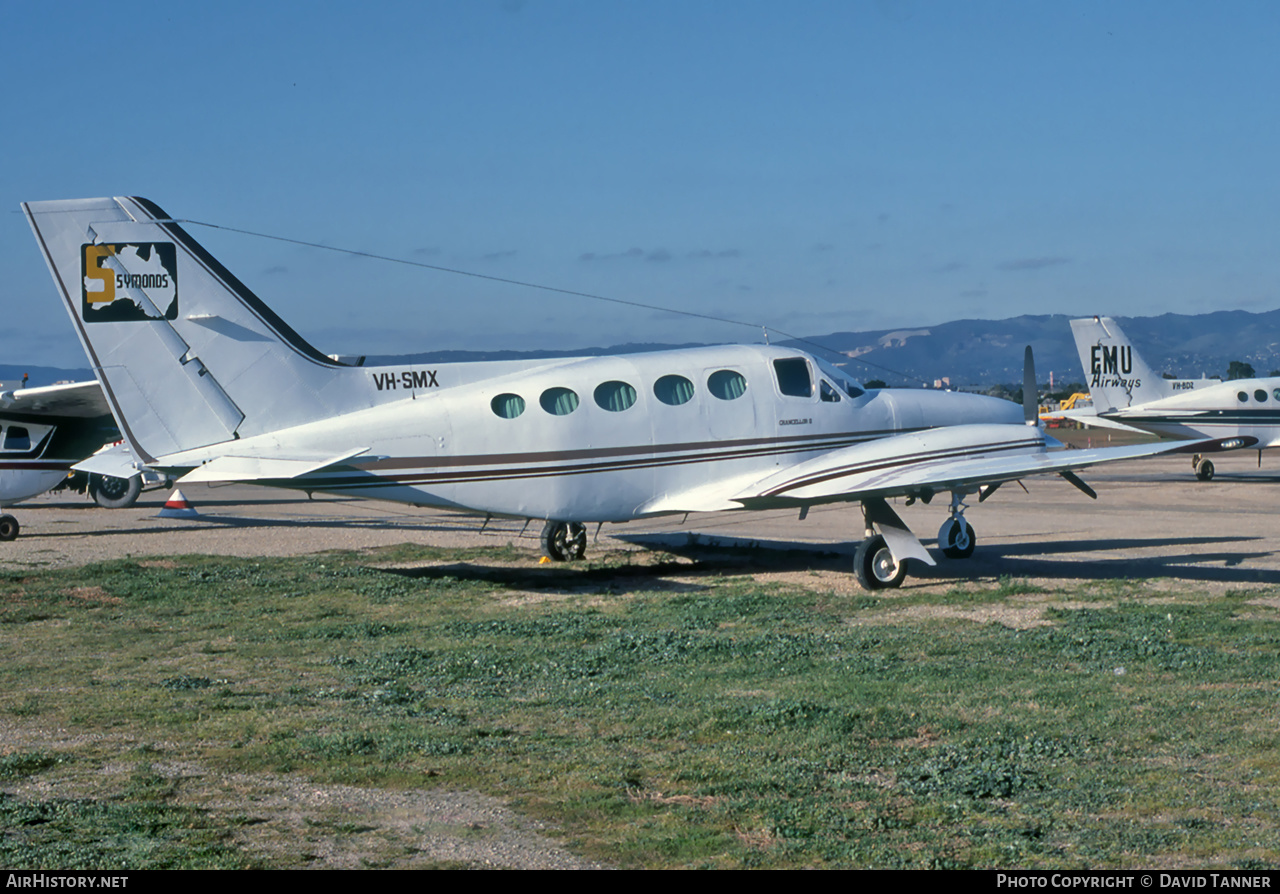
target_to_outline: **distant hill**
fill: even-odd
[[[954,387],[1021,382],[1024,345],[1033,345],[1040,381],[1047,381],[1051,370],[1059,385],[1084,379],[1071,335],[1068,315],[1025,315],[1003,320],[959,320],[930,326],[817,335],[790,343],[841,364],[858,379],[882,379],[892,385],[916,385],[947,377]],[[1149,364],[1158,371],[1185,377],[1224,375],[1233,359],[1251,364],[1262,377],[1280,368],[1280,311],[1259,312],[1223,311],[1197,315],[1167,314],[1155,317],[1116,317]],[[369,355],[364,365],[430,363],[570,357],[673,349],[695,346],[687,344],[630,344],[563,351],[445,351],[408,355]],[[90,369],[62,369],[38,366],[0,365],[0,381],[5,389],[20,386],[23,372],[30,373],[30,386],[92,379]],[[818,344],[828,351],[814,350]]]
[[[884,372],[882,368],[931,382],[946,375],[955,386],[1020,382],[1024,347],[1032,345],[1038,373],[1043,382],[1053,370],[1056,383],[1084,380],[1068,321],[1078,315],[1026,315],[1004,320],[960,320],[928,327],[836,333],[806,339],[853,358],[845,367],[858,378],[881,378],[893,385],[904,381]],[[1250,363],[1261,376],[1280,368],[1280,309],[1262,313],[1224,311],[1198,315],[1166,314],[1158,317],[1116,318],[1152,369],[1184,377],[1224,375],[1232,360]]]

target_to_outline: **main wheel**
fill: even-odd
[[[864,589],[873,590],[884,588],[898,588],[906,577],[906,562],[895,560],[882,535],[876,535],[866,539],[860,543],[855,556],[854,568],[857,579]]]
[[[948,518],[943,524],[938,533],[938,544],[947,558],[960,559],[971,557],[976,544],[976,536],[971,526],[961,518]]]
[[[10,541],[14,540],[19,536],[20,526],[16,518],[8,514],[0,515],[0,541]]]
[[[1208,460],[1202,460],[1199,464],[1196,470],[1196,477],[1202,481],[1208,481],[1212,479],[1215,471],[1213,463]]]
[[[542,546],[547,556],[556,561],[581,560],[585,553],[587,536],[585,525],[574,522],[547,521],[541,536]]]
[[[89,483],[89,493],[97,504],[105,508],[125,508],[134,504],[142,490],[142,475],[135,475],[129,478],[100,475],[91,475]]]

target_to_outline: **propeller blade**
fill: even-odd
[[[1024,352],[1023,399],[1024,421],[1027,425],[1038,425],[1038,393],[1032,348],[1029,344]]]

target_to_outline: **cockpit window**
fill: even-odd
[[[820,380],[819,392],[821,401],[826,402],[839,402],[841,399],[839,392],[826,378]]]
[[[865,394],[865,389],[855,380],[842,370],[822,360],[814,358],[821,372],[831,380],[839,390],[843,391],[851,398],[858,398]]]
[[[784,395],[807,398],[812,397],[813,391],[813,382],[808,363],[804,358],[797,357],[774,360],[773,364],[780,392]]]

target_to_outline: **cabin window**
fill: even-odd
[[[1266,391],[1262,389],[1257,389],[1254,393],[1255,400],[1259,402],[1265,402],[1268,396]]]
[[[746,380],[740,373],[730,370],[720,370],[712,374],[708,379],[708,389],[712,395],[721,400],[732,400],[742,397],[745,393],[747,386]]]
[[[694,394],[694,384],[688,379],[679,375],[667,375],[658,379],[654,385],[654,393],[658,400],[667,405],[676,406],[684,404],[690,401]]]
[[[1276,400],[1280,401],[1280,388],[1278,388],[1273,391],[1273,395]]]
[[[594,392],[594,398],[597,404],[604,409],[613,412],[621,412],[627,410],[636,402],[637,392],[631,385],[620,381],[609,381],[597,386]]]
[[[826,380],[822,378],[819,389],[820,400],[824,402],[839,402],[841,399],[839,393],[833,385]]]
[[[1239,401],[1243,403],[1248,401],[1248,396],[1246,392],[1240,391],[1237,396]]]
[[[511,419],[519,417],[525,411],[526,403],[522,397],[513,393],[504,393],[494,397],[491,402],[492,411],[500,418]]]
[[[578,407],[579,401],[578,395],[570,389],[561,387],[553,387],[544,391],[540,398],[540,405],[549,414],[561,416],[570,414]]]
[[[18,426],[9,426],[5,431],[3,445],[3,450],[24,451],[29,451],[31,448],[31,444],[29,432],[27,428]]]
[[[777,360],[773,363],[780,393],[787,396],[810,398],[813,393],[813,384],[808,362],[803,358],[787,358]]]

